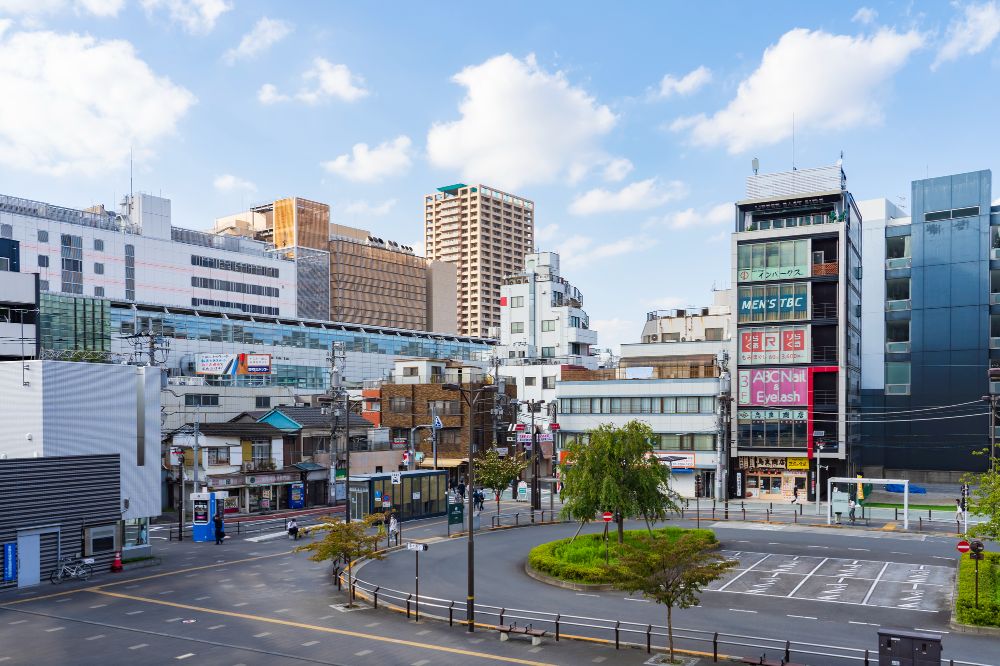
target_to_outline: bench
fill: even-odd
[[[740,662],[741,663],[756,666],[803,666],[792,662],[770,660],[766,659],[766,655],[762,655],[759,657],[743,657]]]
[[[516,624],[508,625],[499,625],[493,628],[500,633],[500,641],[505,641],[509,640],[511,634],[518,635],[525,635],[531,637],[531,641],[533,646],[541,645],[543,636],[544,638],[548,633],[544,630],[534,630],[530,624],[519,628]]]

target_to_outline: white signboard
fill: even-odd
[[[203,375],[255,375],[271,373],[271,354],[247,354],[201,353],[196,356],[195,367],[196,374]]]
[[[497,454],[501,457],[507,456],[509,452],[509,447],[495,447]]]
[[[391,472],[391,481],[392,485],[401,485],[401,472]]]
[[[538,442],[553,442],[553,437],[552,433],[539,433],[535,436]],[[520,443],[526,443],[530,444],[532,441],[532,434],[528,433],[518,433],[517,440]]]
[[[669,464],[672,469],[691,469],[695,467],[695,454],[691,452],[673,452],[657,451],[653,453],[659,460],[665,464]]]

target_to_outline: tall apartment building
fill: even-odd
[[[460,183],[438,188],[437,193],[425,195],[425,247],[428,260],[456,263],[459,334],[486,337],[498,337],[501,315],[499,301],[502,278],[521,269],[526,254],[532,252],[534,240],[534,203],[521,197],[502,192],[485,185],[468,185]]]
[[[526,255],[523,270],[503,278],[500,298],[501,318],[499,344],[496,348],[499,365],[499,376],[513,380],[520,400],[540,400],[551,403],[555,398],[555,386],[564,368],[597,369],[598,357],[592,354],[592,346],[597,345],[597,332],[591,329],[589,316],[583,309],[583,294],[560,274],[558,253],[541,252]],[[547,422],[547,413],[543,410],[537,417]]]
[[[746,199],[736,203],[736,231],[732,237],[733,284],[736,288],[735,326],[737,341],[733,387],[735,397],[730,487],[735,496],[751,495],[777,499],[790,497],[795,487],[813,494],[817,452],[831,474],[842,476],[860,471],[858,411],[861,399],[861,269],[861,217],[839,165],[748,177]]]
[[[862,463],[867,474],[903,477],[926,482],[957,482],[964,471],[985,469],[988,459],[972,454],[989,446],[988,404],[981,397],[1000,390],[989,382],[987,368],[1000,367],[1000,206],[992,206],[991,171],[978,171],[912,181],[910,215],[883,198],[859,203],[865,222],[863,261],[864,270],[862,388],[864,410]]]

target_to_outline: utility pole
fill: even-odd
[[[344,457],[345,465],[345,522],[350,524],[351,516],[350,473],[350,452],[349,439],[350,417],[346,391],[343,387],[343,376],[345,368],[346,354],[342,342],[335,341],[331,343],[330,358],[330,385],[328,393],[329,398],[331,422],[330,439],[331,450],[335,456],[337,465],[340,466],[340,456],[341,448],[338,440],[339,422],[339,417],[342,412],[345,417]],[[343,413],[339,403],[340,397],[344,398]],[[336,473],[334,482],[336,494]]]
[[[726,445],[727,438],[730,428],[730,418],[729,413],[731,386],[731,381],[728,369],[728,354],[727,350],[721,350],[717,356],[717,364],[720,371],[719,382],[718,411],[717,458],[714,493],[716,500],[724,499],[728,500],[728,451]]]
[[[535,423],[535,414],[545,402],[541,400],[527,400],[522,404],[525,404],[530,414],[531,444],[531,466],[532,470],[531,493],[531,511],[540,510],[539,450],[539,446]]]

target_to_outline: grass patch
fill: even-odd
[[[963,623],[984,626],[1000,626],[1000,553],[986,553],[986,559],[982,560],[979,567],[979,607],[975,608],[975,562],[966,556],[962,556],[959,569],[958,592],[956,607],[958,620]]]
[[[936,505],[926,504],[919,504],[909,503],[909,510],[932,510],[936,511],[945,510],[955,511],[955,504],[953,502],[949,504],[940,504]],[[867,502],[862,503],[864,507],[887,508],[892,508],[903,509],[903,503]]]
[[[568,538],[539,545],[529,552],[528,561],[532,568],[553,577],[570,582],[590,584],[602,584],[608,582],[605,563],[605,542],[602,534],[587,534],[578,536],[575,540]],[[697,534],[710,543],[718,543],[714,533],[709,530],[686,529],[674,527],[666,527],[653,530],[654,538],[678,539],[684,532]],[[613,565],[617,562],[620,551],[616,532],[611,529],[607,549],[609,563]],[[631,530],[624,532],[625,544],[634,546],[642,543],[640,538],[649,534],[648,530]]]

